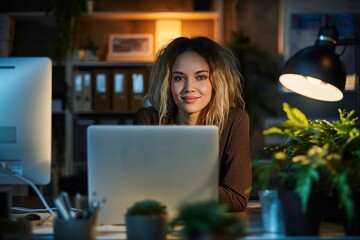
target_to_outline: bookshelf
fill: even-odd
[[[148,74],[151,66],[151,62],[108,62],[104,61],[100,62],[76,62],[68,61],[66,67],[66,72],[69,88],[69,98],[72,102],[72,109],[66,109],[66,147],[68,155],[66,160],[72,160],[67,163],[68,170],[71,174],[76,174],[80,172],[86,172],[86,161],[87,157],[86,148],[86,130],[89,125],[98,124],[132,124],[132,116],[139,107],[140,101],[144,95],[147,89]],[[91,78],[91,85],[89,106],[85,107],[76,107],[76,100],[77,98],[75,89],[76,77],[78,73],[83,74],[90,74]],[[107,88],[106,105],[96,104],[97,84],[97,74],[106,73]],[[131,73],[142,73],[143,88],[136,102],[136,107],[133,106],[132,99],[135,96],[129,93],[133,91],[131,84],[132,80]],[[127,74],[122,81],[126,82],[122,95],[124,95],[125,99],[116,100],[115,86],[116,74],[120,72]],[[119,103],[119,101],[125,102],[125,106],[116,107],[116,102]]]
[[[91,72],[93,79],[95,71],[104,70],[112,72],[116,70],[125,70],[130,72],[134,69],[142,69],[144,72],[144,80],[145,94],[147,87],[148,75],[151,67],[152,61],[108,61],[109,45],[109,36],[112,34],[139,34],[144,33],[154,35],[154,54],[156,51],[155,46],[156,22],[160,20],[173,20],[181,22],[181,35],[188,37],[203,35],[221,43],[222,39],[222,0],[216,0],[211,11],[206,11],[196,12],[191,9],[177,6],[174,11],[152,9],[144,11],[141,8],[138,12],[131,9],[114,10],[104,9],[95,10],[93,13],[83,15],[78,36],[78,49],[87,49],[87,45],[90,39],[97,47],[97,61],[82,61],[74,57],[70,57],[66,62],[66,81],[69,88],[68,95],[69,99],[74,100],[74,76],[78,71]],[[92,108],[86,111],[65,109],[66,127],[65,131],[66,139],[66,146],[65,167],[62,174],[69,175],[73,175],[86,171],[86,128],[92,124],[131,124],[133,115],[137,108],[130,108],[123,110],[115,110],[111,107],[106,110],[95,110],[92,102]],[[128,82],[132,78],[128,76]],[[132,89],[128,86],[128,92]],[[189,0],[188,3],[183,3],[189,6]],[[114,80],[113,75],[110,79]],[[94,78],[92,82],[94,85]]]

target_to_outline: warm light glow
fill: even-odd
[[[309,83],[313,84],[314,85],[325,84],[327,84],[322,81],[316,78],[310,77],[306,77]]]
[[[346,78],[346,81],[345,90],[355,90],[356,88],[356,80],[357,78],[355,73],[353,74],[348,74]]]
[[[156,20],[156,33],[155,40],[156,42],[155,47],[156,52],[163,46],[165,45],[175,38],[180,37],[182,34],[182,29],[181,20]]]
[[[304,76],[296,74],[284,74],[280,76],[279,80],[283,86],[294,92],[310,98],[325,101],[338,101],[343,98],[343,94],[341,90],[330,84],[328,84],[318,79]]]

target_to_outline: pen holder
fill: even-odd
[[[73,219],[67,220],[59,218],[54,219],[54,239],[57,240],[62,240],[66,239],[69,240],[73,239],[80,240],[95,240],[96,238],[96,216],[93,216],[87,219]]]

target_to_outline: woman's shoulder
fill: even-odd
[[[155,108],[151,107],[146,107],[138,109],[134,116],[134,124],[155,124],[157,119],[158,119],[158,112]]]
[[[238,107],[232,107],[234,108],[230,108],[229,113],[229,117],[238,118],[245,118],[243,117],[247,118],[248,116],[248,114],[245,109]]]
[[[153,107],[144,107],[139,109],[138,109],[135,114],[136,115],[151,115],[158,114],[158,110],[157,110]]]
[[[228,118],[227,124],[233,125],[234,124],[243,123],[248,123],[249,121],[249,116],[245,109],[238,107],[233,107],[235,108],[230,108]]]

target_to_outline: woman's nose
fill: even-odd
[[[184,89],[182,89],[186,92],[190,92],[194,91],[195,87],[195,81],[192,79],[187,79],[184,84]]]

